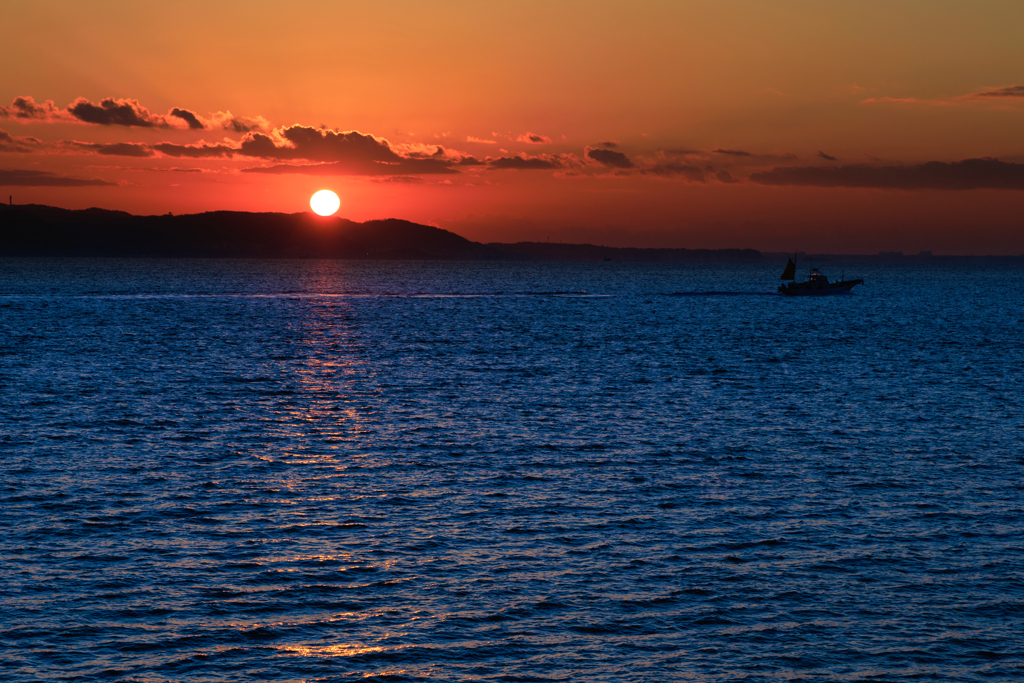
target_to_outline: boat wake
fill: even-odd
[[[693,296],[697,297],[702,296],[708,297],[715,296],[777,296],[778,292],[762,291],[695,291],[691,292],[674,292],[665,295],[668,296]]]

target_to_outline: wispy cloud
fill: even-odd
[[[780,167],[751,174],[750,181],[764,185],[863,188],[911,190],[926,190],[930,189],[949,190],[1000,189],[1024,190],[1024,164],[1006,162],[991,158],[979,158],[952,162],[937,161],[905,166],[878,166],[862,164],[826,167]]]
[[[516,142],[521,142],[529,144],[551,144],[552,142],[550,137],[530,132],[527,132],[520,135],[516,138]]]
[[[752,155],[750,152],[739,150],[716,148],[717,149],[711,150],[716,154],[740,157],[751,157]]]
[[[71,187],[94,186],[113,186],[117,184],[97,178],[90,179],[69,177],[46,171],[12,169],[14,170],[0,170],[0,186],[47,187]]]
[[[16,136],[11,134],[4,130],[0,129],[0,152],[15,153],[28,153],[36,151],[41,148],[43,144],[41,140],[28,136]]]
[[[1007,100],[1024,99],[1024,85],[1013,85],[998,88],[988,89],[979,92],[956,96],[931,98],[903,97],[873,97],[862,100],[861,104],[876,105],[874,104],[934,107],[962,106],[969,105],[972,101],[976,103],[980,101],[999,101],[1006,102]]]
[[[416,184],[425,182],[424,179],[418,176],[386,176],[384,177],[379,177],[371,179],[374,182],[407,184]]]
[[[647,175],[665,178],[681,178],[691,182],[705,182],[705,170],[688,164],[673,162],[657,164],[644,168],[640,171],[643,175]]]
[[[703,156],[707,154],[707,152],[701,150],[686,148],[668,148],[659,150],[660,153],[672,156],[680,156],[684,157],[689,156]]]
[[[353,175],[374,176],[382,176],[454,174],[458,172],[447,162],[431,159],[404,159],[399,162],[384,164],[352,162],[329,162],[313,164],[279,164],[263,167],[254,167],[242,169],[242,173],[254,173],[282,175],[287,174],[337,176]]]
[[[500,170],[551,170],[561,168],[561,165],[555,160],[537,157],[517,156],[519,157],[502,157],[488,161],[489,168]]]
[[[754,153],[743,150],[716,148],[712,150],[713,154],[721,155],[735,159],[744,163],[758,163],[763,164],[797,159],[796,155],[789,153]]]
[[[238,148],[223,144],[217,144],[211,145],[204,142],[185,145],[165,142],[153,145],[153,149],[166,156],[172,157],[199,158],[229,158],[238,152]]]
[[[106,156],[145,157],[152,157],[155,153],[148,145],[137,143],[94,143],[74,141],[63,141],[58,145],[73,149],[90,152]]]
[[[581,167],[581,160],[575,154],[560,153],[558,154],[541,154],[534,156],[523,154],[511,157],[487,158],[487,166],[493,170],[561,170]]]
[[[872,97],[861,100],[861,104],[871,105],[876,104],[901,105],[936,106],[947,106],[952,103],[950,99],[933,99],[909,97],[905,97],[901,98],[897,97],[881,96],[883,97]]]
[[[972,98],[1024,98],[1024,85],[1015,85],[982,91],[968,96]]]

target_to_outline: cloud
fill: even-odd
[[[404,159],[399,162],[386,164],[341,162],[330,162],[314,164],[280,164],[264,167],[254,167],[242,169],[242,173],[316,175],[333,176],[353,175],[384,176],[445,174],[459,173],[450,166],[448,162],[432,159]]]
[[[830,161],[836,161],[837,159],[838,158],[827,154],[822,151],[819,151],[817,156],[825,160]]]
[[[723,155],[743,160],[744,162],[761,163],[775,162],[789,160],[797,159],[796,155],[787,153],[783,154],[757,154],[742,150],[716,148],[711,151],[715,154]]]
[[[165,117],[152,114],[135,99],[125,99],[105,98],[98,104],[94,104],[84,97],[79,97],[66,109],[69,114],[82,122],[100,125],[117,125],[129,127],[164,128],[171,127]]]
[[[143,157],[150,157],[154,156],[154,152],[147,145],[139,143],[91,143],[75,141],[61,141],[61,145],[70,148],[93,152],[97,154],[108,156]]]
[[[658,150],[668,155],[677,156],[702,156],[706,154],[705,151],[686,148],[667,148],[669,149]]]
[[[300,160],[322,162],[318,164],[297,165],[289,164],[244,169],[248,173],[303,173],[319,175],[409,175],[458,173],[452,167],[457,160],[445,156],[443,148],[437,147],[440,157],[433,155],[427,158],[401,156],[390,146],[387,140],[353,131],[343,132],[295,125],[290,127],[277,129],[272,134],[250,133],[242,140],[237,153],[244,156],[283,161]]]
[[[232,157],[238,150],[231,146],[222,144],[210,145],[203,142],[195,144],[185,145],[170,143],[161,143],[151,147],[165,156],[175,157],[198,158],[217,158]]]
[[[467,142],[481,144],[486,144],[491,145],[498,144],[497,140],[485,139],[478,138],[471,136],[467,136]]]
[[[224,123],[222,127],[233,131],[237,133],[244,133],[256,130],[265,130],[270,127],[267,125],[261,125],[260,123],[248,122],[245,120],[237,118],[231,118]]]
[[[196,130],[206,129],[204,123],[200,121],[196,114],[190,111],[178,108],[173,108],[170,112],[169,116],[175,117],[181,119],[187,123],[189,129]]]
[[[862,100],[861,104],[879,104],[925,106],[958,106],[973,100],[1003,100],[1019,98],[1024,99],[1024,85],[1012,85],[1003,87],[990,89],[975,93],[953,97],[926,98],[906,97],[873,97]]]
[[[941,106],[947,106],[952,104],[952,100],[946,99],[925,99],[910,97],[903,98],[885,97],[873,97],[862,100],[860,104],[881,104],[904,105]]]
[[[636,168],[633,162],[623,153],[605,149],[591,148],[586,149],[585,156],[598,162],[606,166],[622,169]]]
[[[728,171],[724,170],[720,170],[716,175],[717,180],[722,183],[727,184],[733,184],[737,182]]]
[[[606,149],[615,149],[619,147],[618,142],[609,140],[607,141],[602,141],[597,144]]]
[[[424,179],[417,176],[387,176],[383,177],[373,178],[373,182],[391,183],[410,184],[423,183]]]
[[[746,151],[738,150],[734,150],[717,148],[711,151],[717,154],[734,156],[741,157],[750,157],[754,155]]]
[[[402,143],[389,145],[392,151],[402,157],[411,158],[436,158],[440,159],[451,158],[457,159],[464,155],[457,153],[450,154],[443,146],[423,143]]]
[[[147,172],[166,172],[189,173],[205,173],[204,169],[196,168],[190,168],[172,167],[168,168],[152,167],[147,168],[130,168],[124,170]]]
[[[1001,189],[1024,190],[1024,164],[1005,162],[992,158],[978,158],[952,162],[931,162],[908,166],[875,166],[862,164],[833,167],[777,167],[772,170],[752,173],[749,180],[763,185],[863,188],[911,190],[939,189],[944,190]]]
[[[542,154],[534,156],[523,154],[511,157],[488,158],[487,163],[491,170],[547,170],[577,168],[581,166],[581,160],[573,154],[560,153],[558,154]]]
[[[494,169],[537,170],[554,169],[561,168],[558,164],[550,160],[536,157],[529,158],[525,157],[501,157],[489,161],[489,165]]]
[[[117,184],[96,178],[92,179],[75,178],[59,175],[51,172],[32,170],[0,170],[0,186],[51,187],[113,186]]]
[[[249,117],[236,117],[229,111],[225,112],[218,112],[205,119],[206,127],[210,129],[219,128],[232,131],[241,134],[258,131],[262,131],[266,132],[271,130],[269,122],[261,116]]]
[[[0,152],[13,153],[27,153],[36,151],[42,145],[42,141],[36,138],[27,136],[15,136],[0,128]]]
[[[42,121],[46,122],[71,121],[72,117],[62,110],[51,100],[37,104],[32,96],[22,96],[15,98],[9,107],[0,107],[0,118],[11,118],[22,121]]]
[[[275,130],[273,136],[260,133],[252,133],[242,140],[239,152],[246,156],[283,160],[298,159],[321,161],[398,162],[402,158],[391,149],[386,140],[354,131],[338,132],[297,125]]]
[[[651,175],[664,178],[670,178],[681,177],[692,182],[705,182],[705,173],[703,169],[685,164],[672,162],[657,165],[640,170],[643,175]]]
[[[139,143],[122,142],[116,143],[96,143],[71,140],[62,140],[51,143],[44,143],[37,138],[25,136],[13,136],[0,129],[0,152],[18,152],[22,153],[43,152],[53,152],[92,153],[106,156],[151,157],[155,155],[149,145]]]
[[[167,115],[154,114],[134,99],[105,98],[96,104],[81,96],[63,109],[59,108],[51,99],[39,104],[30,96],[16,97],[9,107],[0,107],[0,118],[12,118],[22,122],[63,123],[79,123],[149,128],[185,128],[191,130],[216,129],[220,128],[242,134],[257,131],[270,131],[269,123],[262,117],[236,117],[229,112],[218,112],[205,118],[188,109],[177,107],[172,108]]]
[[[1015,85],[984,91],[967,96],[974,98],[1024,98],[1024,85]]]
[[[313,163],[284,163],[247,169],[246,172],[287,174],[401,176],[459,173],[456,167],[482,166],[486,164],[470,155],[440,146],[415,143],[392,146],[387,140],[355,131],[340,132],[329,129],[295,125],[276,129],[270,133],[247,132],[239,142],[181,144],[169,142],[150,144],[132,142],[104,143],[62,141],[51,145],[58,150],[114,156],[151,157],[157,154],[167,157],[201,159],[245,157],[282,162],[317,162]],[[75,111],[82,116],[114,125],[135,125],[153,116],[130,102],[115,103],[97,113],[97,109],[80,108]],[[0,151],[19,152],[34,151],[43,144],[33,138],[17,138],[5,132],[0,138]],[[189,119],[180,109],[178,119],[186,123]]]
[[[529,144],[551,144],[552,140],[546,136],[529,132],[519,135],[516,139],[517,142],[521,142]]]

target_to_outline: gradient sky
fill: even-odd
[[[340,215],[356,220],[396,217],[432,224],[480,241],[552,240],[625,246],[750,247],[770,251],[1024,253],[1024,4],[1018,0],[961,2],[930,0],[643,2],[198,2],[148,3],[95,0],[89,3],[10,0],[4,3],[0,64],[0,189],[16,201],[76,208],[95,206],[146,214],[216,210],[306,212],[311,193],[327,187],[342,196]]]

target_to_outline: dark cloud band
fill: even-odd
[[[556,160],[536,157],[501,157],[499,158],[490,160],[488,164],[490,168],[498,170],[554,170],[562,167]]]
[[[777,167],[771,170],[751,174],[750,180],[763,185],[862,188],[910,190],[955,190],[1000,189],[1024,190],[1024,164],[1006,162],[991,158],[980,158],[951,162],[932,162],[908,166],[851,165],[832,167]]]
[[[75,178],[59,175],[51,172],[31,170],[18,170],[0,170],[0,186],[47,187],[72,187],[95,186],[113,186],[117,184],[96,178],[92,179]]]
[[[971,97],[989,98],[1024,98],[1024,85],[1015,85],[992,90],[985,91],[973,94]]]

